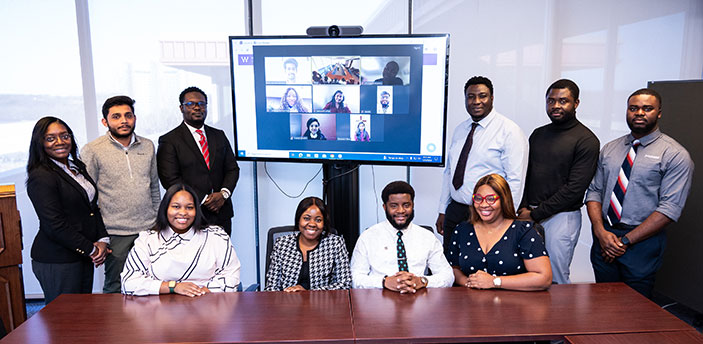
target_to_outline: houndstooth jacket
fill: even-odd
[[[318,246],[314,249],[308,252],[308,256],[310,275],[310,290],[318,290],[349,289],[351,285],[351,273],[349,263],[349,257],[343,237],[332,234],[322,238]],[[279,291],[298,284],[298,279],[303,261],[301,252],[298,247],[298,237],[300,233],[295,233],[279,238],[276,242],[272,252],[266,280],[265,291]]]

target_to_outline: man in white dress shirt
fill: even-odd
[[[454,281],[453,272],[442,252],[442,245],[432,232],[412,223],[414,215],[414,189],[407,182],[396,181],[387,185],[382,192],[383,207],[386,214],[387,220],[372,226],[361,234],[354,249],[351,262],[352,282],[353,288],[383,288],[402,293],[414,293],[421,288],[430,287],[451,287]],[[428,267],[433,274],[426,275]]]
[[[444,172],[436,225],[438,233],[443,234],[445,253],[453,229],[461,222],[469,219],[469,209],[475,184],[481,177],[494,173],[501,175],[508,182],[514,200],[521,200],[528,162],[528,140],[521,128],[514,122],[493,109],[493,86],[490,80],[482,76],[476,76],[469,79],[464,86],[465,106],[471,118],[461,123],[456,127],[449,146],[447,163]]]

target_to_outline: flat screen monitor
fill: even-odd
[[[370,35],[350,37],[263,36],[229,37],[234,116],[235,150],[239,160],[248,160],[329,163],[349,162],[371,164],[389,164],[423,166],[444,166],[449,38],[447,34],[427,35]]]

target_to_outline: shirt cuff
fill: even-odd
[[[98,242],[102,242],[107,244],[110,245],[110,238],[108,237],[103,237],[98,240]],[[90,256],[94,255],[97,250],[97,247],[93,246],[93,248],[90,254]]]
[[[592,201],[603,203],[601,195],[599,192],[594,192],[588,191],[586,194],[584,201],[584,203],[586,203]]]
[[[160,293],[160,289],[162,282],[163,281],[157,280],[153,280],[148,282],[148,287],[147,285],[149,295],[159,295]]]

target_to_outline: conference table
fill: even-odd
[[[208,343],[243,342],[258,343],[307,342],[343,343],[368,342],[426,343],[437,342],[479,342],[564,339],[568,343],[648,343],[647,338],[662,339],[683,338],[685,343],[703,342],[703,337],[691,327],[622,283],[554,285],[548,291],[532,292],[518,292],[502,290],[476,290],[458,287],[422,290],[415,294],[401,294],[379,289],[359,289],[335,291],[310,291],[295,293],[273,292],[254,292],[209,294],[196,298],[173,295],[137,297],[116,294],[62,295],[5,337],[2,342],[23,343],[160,343],[183,342]]]

